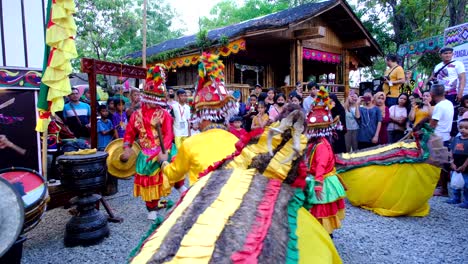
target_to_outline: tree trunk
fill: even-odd
[[[142,44],[142,67],[146,68],[146,58],[147,32],[147,20],[146,22],[147,14],[147,0],[144,0],[143,3],[143,18],[142,39],[143,37]]]
[[[449,27],[464,23],[466,12],[466,7],[468,3],[468,0],[448,0],[449,12],[450,18]]]

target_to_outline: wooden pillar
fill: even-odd
[[[95,69],[93,69],[91,73],[88,73],[88,78],[90,95],[91,95],[90,101],[91,111],[90,122],[91,126],[90,127],[90,134],[91,148],[97,148],[97,110],[96,106],[97,102],[97,98],[96,93],[97,93],[96,74]],[[95,65],[92,67],[95,68]]]
[[[344,86],[345,86],[345,90],[344,92],[345,98],[347,98],[349,93],[350,88],[349,83],[350,65],[350,55],[348,50],[344,50],[342,54],[343,62],[343,69],[342,74],[343,74],[342,78]]]
[[[296,81],[292,83],[291,84],[291,85],[295,85],[297,80],[298,81],[303,82],[303,49],[302,40],[296,40],[296,64],[297,62],[296,71]]]
[[[290,43],[290,81],[289,85],[294,85],[296,82],[296,50],[297,52],[296,45],[296,41],[294,41]]]

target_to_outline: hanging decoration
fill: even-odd
[[[241,72],[241,84],[243,84],[243,72],[247,70],[253,71],[256,72],[256,82],[258,85],[259,81],[259,72],[263,72],[264,71],[264,67],[262,66],[256,66],[244,65],[236,63],[235,64],[235,68],[240,70]]]
[[[303,51],[303,58],[307,60],[313,60],[318,61],[335,64],[339,64],[341,61],[341,55],[339,54],[321,51],[312,49],[304,48]]]
[[[229,43],[227,46],[217,47],[209,50],[208,52],[215,55],[226,57],[232,54],[236,54],[242,50],[246,50],[246,43],[245,39],[239,39]],[[189,55],[181,57],[171,59],[161,62],[163,64],[169,69],[174,68],[195,65],[199,63],[200,54],[196,54],[194,55]]]
[[[444,46],[444,37],[441,35],[437,36],[435,36],[416,41],[411,42],[401,45],[398,50],[398,55],[402,57],[405,57],[414,55],[418,55],[431,52],[437,52],[440,48]]]

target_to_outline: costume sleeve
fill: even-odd
[[[163,137],[164,145],[166,150],[170,150],[172,146],[172,143],[174,139],[173,123],[173,119],[169,113],[165,111],[164,112],[165,114],[163,122],[161,126],[162,134],[163,132]]]
[[[133,143],[138,133],[138,131],[136,127],[135,126],[135,116],[136,112],[134,112],[130,118],[130,120],[128,124],[127,125],[124,136],[124,143],[128,143],[130,146],[134,144]],[[114,128],[115,126],[115,125],[112,121]]]
[[[182,144],[178,151],[177,155],[171,163],[164,167],[163,171],[164,175],[168,178],[169,182],[172,184],[181,180],[184,179],[185,175],[189,172],[190,166],[190,152],[189,154],[187,147],[186,149],[186,144]]]
[[[316,168],[314,177],[315,181],[321,182],[322,184],[324,180],[324,176],[327,172],[327,168],[329,165],[329,155],[333,155],[333,153],[328,153],[330,152],[326,145],[320,142],[315,151],[315,154],[313,158],[312,162],[314,166],[310,166]]]

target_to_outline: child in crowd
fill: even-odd
[[[403,93],[399,95],[397,104],[390,107],[389,111],[390,115],[390,122],[387,127],[389,138],[389,143],[394,143],[398,141],[403,138],[407,126],[406,126],[408,118],[408,111],[409,99],[407,93]]]
[[[462,173],[465,182],[464,189],[452,189],[452,197],[446,203],[453,204],[457,204],[461,203],[459,207],[466,209],[468,209],[468,145],[468,119],[461,119],[458,124],[458,128],[460,135],[454,138],[451,144],[451,153],[453,157],[451,164],[452,170],[457,172]],[[461,197],[463,193],[463,204]]]
[[[230,124],[229,132],[236,136],[236,137],[240,139],[243,135],[247,134],[247,131],[243,128],[242,127],[242,117],[238,116],[234,116],[230,121],[231,125]]]
[[[352,91],[345,102],[344,106],[346,114],[346,124],[347,130],[345,136],[346,152],[354,151],[358,150],[358,145],[357,136],[359,128],[360,113],[359,108],[360,103],[360,99],[354,91]]]
[[[277,118],[282,112],[286,103],[286,97],[284,94],[280,93],[276,96],[275,100],[275,104],[271,106],[268,113],[269,115],[269,117],[272,122],[276,121]]]
[[[253,117],[252,126],[251,125],[251,130],[258,129],[262,129],[268,124],[269,118],[268,114],[266,112],[266,107],[264,102],[262,101],[258,103],[257,110],[258,110],[258,114]]]
[[[464,95],[461,100],[460,105],[458,108],[458,115],[457,122],[459,122],[462,118],[463,120],[463,114],[468,111],[468,95]]]
[[[258,104],[257,97],[255,94],[251,94],[248,103],[245,108],[245,113],[243,116],[244,120],[244,124],[249,132],[252,124],[253,117],[258,114],[257,107],[257,102]]]
[[[101,118],[97,121],[98,143],[97,148],[98,146],[98,151],[104,151],[108,144],[112,141],[114,133],[114,128],[113,124],[111,120],[109,120],[109,112],[106,105],[99,105],[98,110],[99,113]]]
[[[113,97],[109,97],[107,101],[107,109],[109,113],[109,118],[111,118],[111,117],[115,112],[114,98]]]
[[[378,144],[379,135],[381,127],[382,115],[380,109],[373,104],[373,99],[371,91],[366,91],[362,98],[364,105],[360,107],[360,115],[361,119],[360,126],[357,137],[358,141],[358,148],[362,149],[375,146]]]
[[[191,121],[190,136],[193,136],[200,133],[199,124],[199,122],[197,121]]]
[[[112,117],[112,122],[114,126],[115,130],[114,135],[115,138],[123,138],[128,121],[125,109],[125,102],[119,98],[115,99],[114,98],[114,103],[116,110]]]

